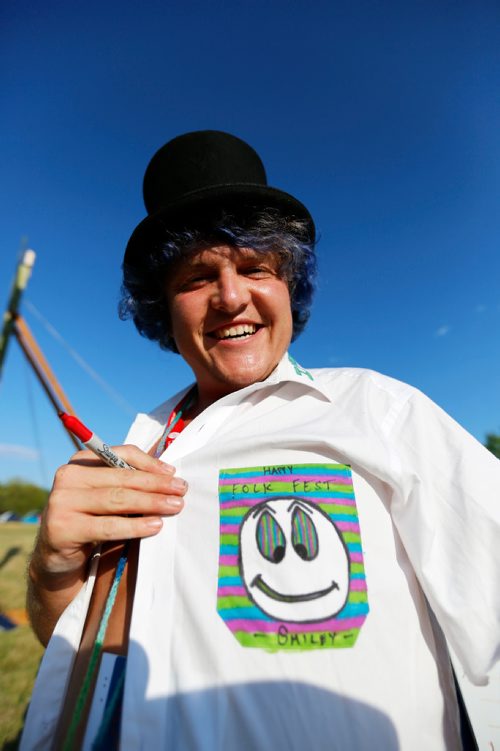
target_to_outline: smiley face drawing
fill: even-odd
[[[251,509],[244,518],[240,531],[240,568],[241,576],[250,599],[266,614],[278,620],[300,623],[325,620],[334,616],[344,607],[349,593],[349,559],[345,544],[335,524],[318,506],[299,498],[289,497],[264,501]]]

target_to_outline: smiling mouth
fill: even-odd
[[[210,334],[214,339],[221,340],[244,339],[253,336],[258,330],[260,326],[256,324],[248,324],[246,323],[220,328]]]
[[[255,577],[251,583],[251,586],[257,588],[272,599],[282,602],[294,603],[314,600],[325,596],[336,589],[340,590],[338,585],[334,580],[329,587],[319,591],[310,593],[295,595],[289,595],[280,593],[270,587],[262,578],[260,574]]]

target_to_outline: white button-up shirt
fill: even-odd
[[[142,542],[131,629],[122,719],[122,749],[160,748],[181,751],[232,751],[236,749],[397,749],[427,751],[459,748],[456,703],[443,632],[473,683],[483,683],[500,650],[499,501],[500,463],[448,416],[416,389],[371,371],[356,369],[305,370],[287,355],[268,379],[221,398],[190,423],[162,455],[189,484],[185,508],[179,516],[166,518],[161,533]],[[138,415],[126,440],[147,450],[158,440],[181,392],[149,415]],[[56,637],[75,641],[85,607],[75,605],[56,630]],[[42,710],[42,699],[36,693],[30,719]]]

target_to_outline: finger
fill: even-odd
[[[183,508],[184,503],[182,495],[175,495],[171,493],[147,492],[121,487],[110,487],[80,491],[77,495],[73,492],[67,502],[63,499],[56,499],[56,505],[52,504],[52,510],[65,517],[76,514],[107,515],[125,515],[130,514],[153,515],[169,515],[177,513]],[[69,517],[65,520],[69,523]]]
[[[59,574],[73,572],[86,564],[91,548],[101,542],[149,537],[158,533],[162,527],[163,523],[162,518],[158,516],[135,517],[117,516],[95,516],[80,514],[70,537],[63,523],[63,519],[59,519],[53,530],[55,536],[47,540],[41,540],[38,546],[44,570]]]
[[[86,519],[87,526],[86,527],[84,544],[89,541],[96,542],[101,542],[139,538],[144,538],[152,536],[158,533],[161,529],[163,525],[162,519],[156,516],[138,517],[133,518],[129,517],[115,516],[88,516]]]
[[[167,474],[171,475],[175,473],[175,467],[164,462],[146,453],[134,445],[129,444],[125,445],[113,446],[109,448],[118,456],[123,459],[134,468],[155,473]],[[88,450],[83,450],[75,453],[71,458],[69,464],[84,464],[88,466],[102,466],[103,462],[92,452]]]
[[[65,493],[72,492],[78,489],[107,488],[105,487],[124,488],[168,495],[184,495],[187,489],[187,483],[182,478],[176,477],[171,473],[156,473],[141,470],[112,468],[101,465],[83,466],[79,464],[70,463],[59,468],[56,473],[54,485],[54,492],[64,491]]]

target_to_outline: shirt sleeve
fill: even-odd
[[[481,686],[488,682],[488,673],[500,656],[500,461],[422,393],[415,391],[406,402],[391,432],[391,442],[396,475],[400,478],[391,504],[393,519],[419,581],[446,637],[455,652],[471,682]]]

